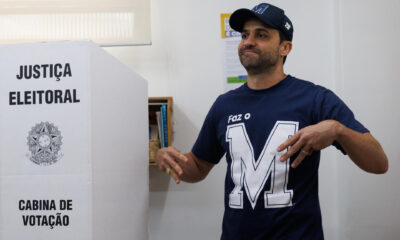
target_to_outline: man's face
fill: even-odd
[[[269,27],[264,24],[258,20],[254,19],[249,19],[251,20],[246,21],[244,25],[243,30],[241,34],[242,38],[241,42],[238,47],[240,61],[245,68],[249,74],[257,74],[268,71],[274,68],[277,64],[279,60],[279,53],[280,39],[278,30]]]

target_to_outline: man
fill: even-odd
[[[321,150],[332,144],[346,154],[363,170],[374,173],[385,173],[388,168],[388,160],[380,145],[363,125],[357,121],[349,108],[332,92],[320,86],[285,74],[283,70],[283,64],[292,47],[293,25],[282,9],[263,2],[252,9],[240,9],[231,14],[230,25],[235,30],[241,32],[242,40],[238,47],[239,57],[248,74],[248,82],[237,89],[219,96],[209,111],[197,140],[191,152],[184,154],[172,147],[159,150],[156,159],[159,168],[169,174],[179,183],[181,181],[194,182],[202,180],[225,153],[228,165],[225,186],[225,209],[222,239],[323,239],[323,235],[318,195],[318,169]]]

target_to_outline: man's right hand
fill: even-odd
[[[172,176],[176,183],[179,184],[180,182],[180,178],[183,174],[184,165],[188,163],[189,159],[177,149],[176,148],[171,146],[172,147],[162,148],[157,151],[155,160],[160,170]]]

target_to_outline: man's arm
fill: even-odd
[[[194,183],[203,180],[208,174],[214,164],[205,161],[198,158],[191,152],[183,154],[178,150],[174,147],[170,147],[166,148],[162,148],[157,151],[156,158],[156,162],[158,166],[161,171],[166,172],[168,168],[172,169],[167,173],[173,177],[177,184],[179,184],[181,180],[187,182]]]
[[[294,154],[299,151],[298,157],[292,162],[292,167],[297,167],[302,162],[305,157],[315,150],[321,150],[331,145],[336,140],[343,148],[355,164],[365,171],[373,173],[385,173],[388,169],[388,160],[379,142],[369,133],[360,133],[346,127],[337,121],[333,120],[326,120],[317,124],[306,127],[302,129],[278,147],[279,152],[290,146],[290,149],[281,157],[281,161],[286,161]]]

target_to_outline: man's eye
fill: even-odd
[[[241,35],[242,39],[247,39],[248,35],[244,34]]]
[[[264,34],[258,34],[258,37],[261,38],[265,38],[268,37]]]

